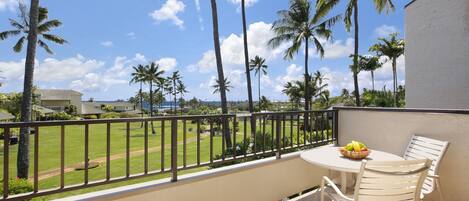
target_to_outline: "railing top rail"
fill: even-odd
[[[267,115],[292,115],[296,114],[313,113],[328,112],[332,112],[335,110],[311,110],[307,111],[296,111],[278,112],[261,112],[253,113],[252,115],[256,116]]]
[[[199,119],[222,118],[232,118],[237,116],[233,114],[219,114],[217,115],[203,115],[181,116],[164,116],[141,118],[131,118],[109,119],[105,119],[83,120],[73,120],[51,121],[45,121],[23,122],[12,122],[0,123],[0,128],[7,128],[30,127],[38,127],[51,126],[74,125],[99,124],[114,123],[136,122],[149,121],[161,121],[163,120],[168,121],[176,119],[179,120],[192,120]]]

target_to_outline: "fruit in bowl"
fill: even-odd
[[[356,141],[352,141],[352,142],[347,144],[346,146],[342,147],[339,148],[340,153],[345,157],[350,159],[357,160],[361,160],[365,158],[370,154],[371,150],[368,149],[366,145],[360,142]]]

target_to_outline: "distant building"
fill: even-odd
[[[66,107],[72,105],[76,107],[78,114],[82,114],[82,93],[72,90],[47,89],[38,89],[34,92],[39,101],[40,106],[53,110],[57,112],[64,112]]]
[[[82,101],[83,94],[79,92],[72,90],[46,89],[37,89],[35,93],[38,99],[40,106],[57,112],[64,112],[66,107],[72,105],[76,107],[78,115],[96,115],[98,116],[106,112],[101,109],[105,106],[111,106],[113,111],[118,112],[123,112],[133,114],[141,114],[141,111],[137,109],[135,105],[129,102],[125,101]]]
[[[0,111],[0,122],[3,122],[12,120],[16,117],[6,112],[2,111]]]
[[[405,55],[406,75],[406,107],[413,108],[436,108],[459,109],[469,109],[469,0],[414,0],[406,6],[405,27],[406,49]]]

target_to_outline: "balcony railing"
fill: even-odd
[[[0,127],[3,132],[3,200],[22,200],[47,195],[133,179],[163,174],[171,174],[171,181],[176,182],[180,171],[209,166],[216,167],[275,155],[279,160],[283,154],[306,148],[337,142],[338,138],[337,131],[338,119],[336,110],[323,110],[319,111],[267,113],[256,113],[244,116],[228,115],[179,116],[126,119],[110,119],[71,121],[65,121],[2,123]],[[32,168],[32,176],[33,192],[17,195],[9,195],[9,178],[16,177],[10,171],[10,148],[11,150],[10,139],[12,131],[22,128],[32,128],[34,135],[31,140]],[[39,188],[39,168],[41,164],[40,151],[40,141],[43,137],[41,131],[49,127],[57,127],[60,137],[60,153],[57,159],[60,163],[57,188],[43,190]],[[81,184],[69,185],[65,183],[67,127],[81,128],[83,132],[83,142],[82,146],[84,150],[83,159],[83,176]],[[90,134],[105,135],[105,172],[102,180],[90,179]],[[112,128],[115,124],[122,126],[125,133],[125,156],[124,175],[116,176],[111,174],[111,158]],[[143,152],[143,171],[131,175],[131,125],[143,124],[143,146],[138,149]],[[160,136],[159,147],[150,147],[149,142],[150,130],[153,124],[159,125],[157,132]],[[149,168],[150,164],[156,160],[149,160],[150,150],[159,149],[159,168]],[[94,132],[90,127],[100,125],[105,129],[99,132]],[[201,157],[202,150],[208,150],[208,157]],[[188,149],[189,142],[195,144],[195,149]],[[194,139],[188,140],[188,134],[194,135]],[[209,141],[202,144],[202,136]],[[164,151],[169,151],[170,159],[168,159]],[[177,150],[182,148],[182,154]],[[169,150],[164,147],[169,145]]]

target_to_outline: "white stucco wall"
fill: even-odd
[[[406,9],[405,23],[406,47],[406,106],[409,108],[438,108],[465,109],[469,108],[469,0],[418,0],[410,4]]]

